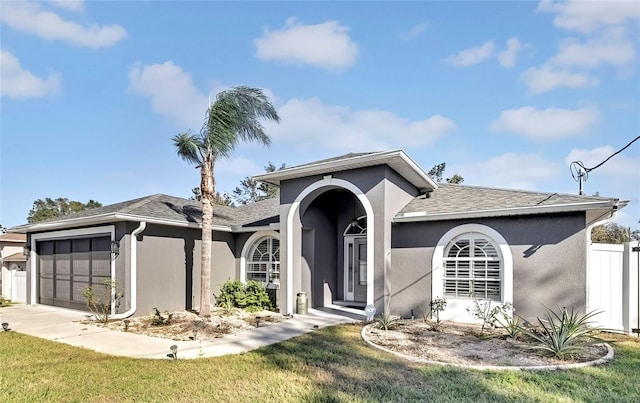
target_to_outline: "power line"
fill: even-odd
[[[613,157],[623,151],[636,141],[640,139],[640,136],[637,136],[621,149],[612,154],[604,160],[598,164],[593,167],[589,168],[585,167],[582,161],[573,161],[570,165],[570,171],[573,177],[579,184],[579,194],[584,196],[583,186],[584,182],[588,179],[588,175],[590,171],[597,169]]]

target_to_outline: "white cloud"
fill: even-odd
[[[18,58],[8,51],[2,50],[0,53],[0,81],[2,84],[0,87],[2,96],[7,96],[12,99],[18,99],[37,98],[56,93],[60,87],[60,77],[56,74],[51,74],[46,78],[42,78],[38,77],[28,70],[22,68]]]
[[[411,27],[408,31],[401,34],[400,37],[403,39],[408,40],[416,37],[426,30],[428,24],[424,23],[420,23]]]
[[[599,85],[598,81],[591,77],[586,70],[593,70],[604,65],[611,65],[620,69],[620,78],[633,75],[635,71],[636,53],[637,24],[640,19],[640,9],[636,1],[568,1],[560,2],[544,0],[538,4],[537,11],[555,13],[554,25],[565,30],[578,32],[579,36],[566,39],[560,43],[558,53],[538,68],[532,68],[523,73],[523,78],[532,93],[546,92],[559,87],[576,88]]]
[[[610,177],[616,177],[629,179],[633,176],[640,179],[640,158],[637,152],[634,155],[630,148],[628,153],[621,153],[616,155],[599,167],[593,170],[594,175],[606,175]],[[609,144],[605,146],[598,147],[591,149],[573,149],[566,157],[564,162],[568,165],[574,161],[581,161],[586,168],[592,168],[601,163],[618,150]],[[635,155],[635,158],[628,156]]]
[[[127,36],[126,30],[120,25],[101,26],[96,24],[82,25],[76,22],[66,20],[54,12],[46,11],[41,9],[39,3],[10,1],[2,3],[2,12],[0,18],[5,24],[17,30],[31,34],[50,41],[63,41],[75,46],[92,48],[96,49],[111,46],[123,39]]]
[[[563,66],[573,66],[591,68],[595,68],[602,64],[610,64],[616,66],[624,66],[634,62],[636,50],[634,44],[619,30],[611,30],[585,42],[582,42],[574,38],[563,41],[556,56],[551,59],[550,63]]]
[[[531,93],[538,94],[548,92],[559,87],[576,88],[592,87],[598,85],[599,81],[588,74],[583,72],[575,72],[565,69],[556,68],[548,64],[546,64],[538,68],[534,67],[528,69],[522,73],[522,78]]]
[[[85,10],[85,0],[48,0],[49,3],[57,7],[70,11],[77,12],[81,12]]]
[[[353,110],[347,107],[326,104],[317,98],[309,99],[290,99],[278,110],[281,120],[279,125],[268,123],[264,125],[276,141],[292,143],[302,148],[319,148],[350,151],[365,148],[373,150],[382,150],[394,147],[428,146],[447,133],[455,129],[456,125],[453,121],[440,115],[436,115],[420,120],[410,120],[402,118],[389,111],[379,110]]]
[[[546,160],[541,154],[535,153],[530,154],[506,153],[481,162],[474,162],[457,166],[451,166],[453,172],[458,172],[465,180],[465,184],[524,190],[538,190],[538,184],[547,182],[557,176],[558,172],[564,168],[562,164]]]
[[[450,64],[457,67],[465,67],[481,63],[481,62],[485,61],[494,55],[495,47],[493,41],[486,41],[483,45],[476,47],[463,50],[457,54],[448,56],[445,60]]]
[[[142,67],[138,65],[131,69],[129,73],[129,91],[147,96],[151,99],[153,111],[165,116],[173,121],[198,131],[201,126],[208,103],[207,96],[199,92],[194,84],[190,74],[184,71],[181,67],[176,65],[171,60],[160,64],[155,64]]]
[[[305,64],[332,71],[338,71],[343,70],[355,64],[358,52],[358,47],[348,34],[349,28],[341,25],[335,20],[313,25],[302,25],[294,18],[289,18],[282,29],[270,31],[267,29],[262,37],[255,39],[256,50],[256,57],[265,61],[279,61],[287,64],[300,65]]]
[[[492,122],[491,129],[495,131],[515,133],[536,140],[548,140],[578,136],[584,134],[594,124],[599,120],[599,114],[597,110],[593,108],[573,109],[555,109],[551,108],[542,110],[538,110],[531,107],[523,107],[518,109],[505,110],[501,112],[500,117]]]
[[[498,60],[500,64],[504,67],[510,68],[515,66],[516,59],[522,47],[520,42],[517,38],[513,37],[507,41],[507,48],[502,52],[498,55]]]
[[[557,27],[569,30],[573,30],[583,32],[592,32],[605,27],[615,26],[619,26],[635,20],[640,20],[640,8],[637,1],[581,1],[573,0],[561,2],[557,2],[548,0],[543,0],[538,4],[537,11],[555,13],[554,23]]]

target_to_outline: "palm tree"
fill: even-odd
[[[211,272],[211,251],[213,208],[215,197],[215,185],[214,168],[217,157],[227,157],[240,141],[256,141],[267,146],[271,144],[271,139],[264,131],[259,119],[265,119],[279,122],[279,116],[266,95],[259,89],[243,86],[239,86],[218,94],[215,101],[209,105],[205,117],[205,121],[199,135],[189,131],[181,133],[172,138],[178,155],[188,162],[195,164],[200,170],[201,180],[200,184],[202,209],[201,284],[200,307],[200,316],[210,316],[211,294],[210,280]]]

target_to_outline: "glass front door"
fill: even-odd
[[[366,302],[367,284],[367,248],[366,237],[345,237],[345,300],[349,301]]]

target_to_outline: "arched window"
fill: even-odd
[[[280,267],[280,243],[278,238],[271,236],[267,236],[257,239],[252,245],[246,258],[246,280],[252,280],[264,283],[271,282],[279,283]]]
[[[457,226],[446,232],[439,241],[434,250],[432,261],[432,299],[445,297],[448,305],[441,315],[441,319],[463,322],[475,322],[467,309],[473,309],[473,297],[483,300],[490,300],[492,304],[513,303],[513,256],[506,240],[501,234],[489,226],[471,223]]]
[[[498,248],[494,241],[484,234],[473,232],[468,232],[457,236],[449,242],[445,249],[443,259],[443,290],[445,297],[473,297],[498,301],[502,301],[502,294],[501,290],[503,261]]]

